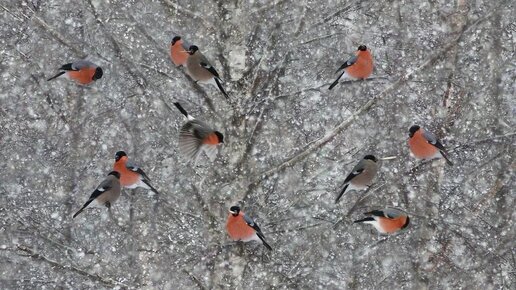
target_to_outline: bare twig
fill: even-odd
[[[453,148],[449,150],[449,152],[453,152],[459,149],[466,147],[472,147],[479,144],[490,142],[501,139],[503,139],[514,136],[516,135],[516,132],[512,132],[507,134],[484,138],[477,140],[475,140],[458,145]]]
[[[207,289],[207,288],[203,286],[202,282],[194,275],[190,272],[185,269],[182,269],[183,273],[187,274],[188,276],[199,288],[200,289],[204,290]]]
[[[24,21],[23,20],[13,13],[7,8],[4,5],[0,4],[0,7],[10,15],[14,18],[20,21]],[[25,14],[24,16],[27,18],[27,17]]]
[[[463,28],[459,34],[448,41],[444,41],[445,45],[435,53],[428,58],[420,65],[414,69],[409,70],[396,81],[370,100],[356,111],[349,117],[327,133],[326,135],[315,142],[309,147],[284,161],[278,165],[258,175],[258,176],[252,183],[258,183],[284,169],[291,166],[307,157],[316,150],[322,147],[329,142],[336,136],[351,125],[357,118],[369,110],[380,100],[381,100],[394,91],[409,80],[411,80],[416,74],[430,66],[442,58],[445,52],[461,40],[463,34],[493,14],[492,11],[469,26]]]
[[[213,30],[213,26],[211,23],[207,22],[205,17],[180,5],[174,1],[168,0],[161,0],[162,3],[166,6],[190,17],[199,20],[199,21],[206,29]]]
[[[88,272],[71,265],[64,265],[56,261],[52,260],[28,247],[23,245],[18,245],[17,248],[21,251],[28,254],[28,256],[36,260],[40,260],[45,262],[56,268],[67,271],[71,271],[88,278],[94,281],[99,282],[108,286],[114,287],[115,286],[121,286],[128,287],[128,285],[114,280],[110,278],[101,277],[101,276],[88,273]]]

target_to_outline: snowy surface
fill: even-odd
[[[94,0],[4,1],[0,1],[0,149],[0,289],[197,289],[516,289],[515,202],[516,29],[514,1],[305,1],[287,1]],[[112,167],[117,150],[123,150],[146,171],[161,194],[159,203],[143,189],[127,190],[113,207],[114,221],[104,209],[91,208],[75,219],[70,218]],[[193,169],[177,152],[177,134],[185,119],[171,104],[178,100],[193,115],[212,124],[225,134],[226,142],[214,164],[205,158]],[[198,46],[218,70],[233,101],[231,106],[214,86],[194,84],[168,57],[168,45],[175,34]],[[349,192],[337,206],[333,202],[342,181],[358,159],[369,153],[397,158],[383,162],[374,186],[363,199],[362,192]],[[417,123],[435,132],[450,150],[453,168],[439,160],[421,165],[408,156],[408,127]],[[238,244],[229,241],[224,228],[228,208],[237,203],[259,224],[274,249],[271,253],[258,243]],[[371,80],[341,84],[328,92],[335,70],[361,44],[367,45],[375,55],[376,67]],[[379,236],[370,226],[352,224],[363,212],[388,206],[407,210],[413,222],[407,231],[393,236]],[[46,82],[60,65],[83,57],[104,67],[104,78],[85,88],[65,79]],[[365,111],[360,109],[374,99]],[[357,111],[358,117],[347,121]]]

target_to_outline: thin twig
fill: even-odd
[[[326,135],[315,142],[310,146],[301,152],[291,157],[274,167],[257,175],[258,177],[252,182],[257,184],[269,177],[286,168],[289,167],[302,160],[311,154],[316,150],[324,146],[345,129],[349,127],[357,118],[368,111],[380,100],[381,100],[412,78],[418,73],[436,62],[444,56],[446,51],[460,41],[465,32],[476,26],[477,24],[491,16],[493,12],[492,11],[482,18],[481,18],[471,25],[463,28],[459,34],[449,41],[445,41],[446,45],[445,45],[420,65],[414,69],[409,70],[396,81],[357,110],[349,117],[327,133]]]
[[[200,289],[204,290],[207,289],[207,288],[203,286],[202,282],[195,276],[190,272],[185,269],[182,269],[183,273],[187,274],[189,277],[199,288]]]
[[[71,265],[64,265],[56,261],[50,259],[43,255],[36,252],[32,249],[26,246],[22,245],[18,245],[17,247],[19,250],[28,254],[27,256],[32,258],[36,260],[40,260],[45,262],[56,268],[63,270],[69,270],[73,272],[77,273],[90,279],[94,281],[100,282],[111,287],[119,285],[126,287],[129,285],[114,280],[110,278],[105,278],[98,275],[95,275]]]

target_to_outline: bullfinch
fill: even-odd
[[[55,75],[47,80],[48,81],[55,79],[63,75],[73,80],[78,83],[83,85],[87,85],[97,80],[102,78],[103,74],[102,68],[98,66],[91,62],[84,60],[80,60],[75,62],[66,64],[60,67],[60,72]]]
[[[258,225],[248,216],[241,211],[239,206],[232,206],[229,211],[229,214],[226,225],[227,232],[230,237],[233,241],[241,241],[245,242],[254,241],[261,241],[268,250],[272,250],[272,247],[266,242],[265,237],[262,232]]]
[[[132,189],[140,187],[150,190],[156,194],[160,194],[150,183],[150,179],[144,171],[138,166],[129,161],[127,154],[123,151],[118,151],[115,155],[115,162],[113,166],[114,170],[120,172],[120,183],[122,187]]]
[[[178,109],[188,120],[182,127],[179,134],[179,151],[189,162],[192,161],[195,163],[203,150],[206,154],[213,162],[215,160],[217,152],[217,146],[224,143],[224,137],[222,133],[213,129],[205,123],[194,118],[190,115],[187,112],[178,102],[174,103],[174,104]]]
[[[373,225],[377,231],[383,234],[389,234],[397,232],[402,230],[408,227],[410,220],[408,216],[403,212],[399,210],[388,208],[389,209],[378,210],[374,210],[363,214],[368,217],[358,220],[354,221],[354,223],[364,223]]]
[[[205,56],[200,52],[198,47],[194,45],[191,45],[188,50],[189,57],[187,59],[186,64],[187,72],[196,82],[207,83],[215,84],[228,100],[229,97],[222,85],[222,81],[218,73],[215,68],[211,65]]]
[[[82,212],[92,201],[96,200],[98,204],[106,206],[108,208],[119,198],[121,190],[120,179],[120,173],[116,171],[111,171],[108,175],[100,184],[90,196],[86,203],[82,207],[81,209],[76,212],[73,216],[73,219]]]
[[[367,155],[358,162],[346,178],[343,183],[342,188],[340,192],[335,201],[337,203],[345,192],[352,190],[360,190],[368,188],[376,175],[377,171],[377,163],[378,159],[372,155]]]
[[[408,142],[411,154],[415,159],[429,160],[437,158],[444,158],[449,166],[454,164],[449,160],[448,155],[444,147],[441,143],[439,139],[431,132],[424,129],[417,125],[412,125],[409,130],[409,138]]]
[[[329,90],[336,86],[339,80],[344,76],[350,77],[356,79],[366,79],[372,74],[373,70],[373,58],[371,53],[368,48],[364,45],[360,45],[354,55],[345,62],[339,68],[336,72],[337,73],[342,70],[342,71],[336,80],[330,85]]]

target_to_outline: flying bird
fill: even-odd
[[[198,46],[193,45],[188,48],[188,54],[190,55],[187,59],[186,64],[187,72],[196,82],[207,83],[215,84],[228,100],[229,97],[222,85],[222,81],[218,73],[215,68],[211,65],[205,56],[200,52]]]
[[[60,72],[46,81],[50,81],[64,75],[68,78],[73,80],[78,83],[83,85],[87,85],[97,80],[102,78],[103,74],[102,68],[98,66],[91,62],[84,60],[80,60],[75,62],[66,64],[60,67]]]
[[[187,51],[188,47],[185,47],[185,43],[184,42],[181,38],[180,36],[176,36],[172,39],[170,47],[170,56],[173,63],[177,66],[185,66],[186,64],[187,58],[189,57],[189,53]]]
[[[357,79],[366,79],[372,74],[373,70],[373,59],[372,55],[369,50],[365,45],[360,45],[354,55],[350,58],[343,64],[339,68],[336,72],[337,73],[342,70],[342,72],[334,82],[330,85],[329,90],[336,86],[340,79],[344,76],[346,76]]]
[[[429,160],[437,158],[444,158],[448,165],[452,166],[453,164],[449,159],[446,151],[444,147],[441,143],[439,139],[431,132],[424,129],[417,125],[412,125],[409,130],[409,138],[408,142],[411,154],[415,159]]]
[[[375,210],[363,214],[367,216],[366,218],[354,221],[354,223],[364,223],[373,225],[376,229],[378,231],[383,234],[389,234],[397,232],[404,229],[408,227],[410,220],[406,214],[399,210],[390,208],[388,209],[379,210]]]
[[[178,102],[174,103],[174,104],[178,109],[188,120],[182,127],[179,134],[179,151],[189,162],[192,161],[196,163],[202,151],[204,151],[211,161],[215,160],[217,153],[217,146],[224,143],[224,137],[222,133],[215,130],[205,123],[194,118],[190,115],[187,112]]]
[[[116,171],[120,172],[120,183],[122,187],[132,189],[140,187],[141,188],[148,189],[156,194],[160,194],[150,183],[150,179],[144,171],[138,166],[129,161],[127,154],[123,151],[118,151],[115,155],[115,162],[113,167]]]
[[[366,155],[363,159],[359,161],[357,165],[356,165],[345,179],[340,192],[335,201],[336,204],[344,194],[345,192],[353,190],[360,190],[368,188],[372,181],[376,175],[377,171],[377,163],[378,159],[372,155]]]
[[[112,204],[119,198],[121,189],[120,182],[120,173],[116,171],[111,171],[105,179],[105,180],[100,183],[87,201],[82,207],[81,209],[76,212],[73,216],[73,219],[82,212],[92,201],[97,200],[98,204],[103,205],[110,209]]]
[[[227,232],[230,237],[233,241],[240,241],[247,242],[255,240],[256,241],[261,241],[268,250],[272,250],[272,247],[266,242],[265,237],[262,232],[258,225],[248,216],[241,211],[239,206],[232,206],[229,211],[230,213],[227,220],[226,226]]]

